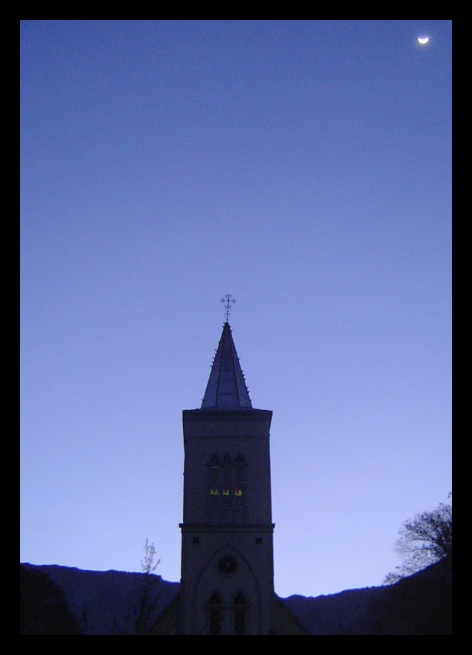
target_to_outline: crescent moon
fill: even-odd
[[[429,37],[425,36],[427,37],[418,37],[418,42],[421,44],[425,44],[429,41]]]

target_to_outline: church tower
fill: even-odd
[[[272,411],[253,408],[234,344],[227,311],[226,319],[200,409],[183,410],[183,429],[185,454],[182,538],[179,634],[231,634],[266,635],[276,632],[276,607],[273,566],[273,528],[271,506],[270,451],[269,442]]]

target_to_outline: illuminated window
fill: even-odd
[[[211,457],[210,464],[210,496],[216,501],[219,495],[220,479],[220,461],[217,455],[215,454]]]
[[[234,459],[227,453],[221,458],[215,453],[211,457],[209,463],[209,485],[208,489],[209,501],[209,519],[212,524],[229,524],[233,523],[241,525],[247,521],[247,509],[245,497],[246,491],[246,460],[240,452]]]
[[[234,493],[238,505],[242,505],[245,487],[246,461],[241,453],[236,456],[234,467],[235,471],[235,488]]]
[[[223,459],[222,465],[223,473],[223,487],[222,492],[225,497],[225,505],[230,507],[231,503],[231,498],[232,476],[232,464],[230,456],[226,454]]]

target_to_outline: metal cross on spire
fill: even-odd
[[[232,296],[231,294],[226,294],[221,300],[224,304],[225,310],[225,314],[226,322],[228,322],[229,316],[231,309],[232,306],[236,301]]]

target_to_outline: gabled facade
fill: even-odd
[[[273,634],[277,632],[277,611],[274,591],[273,550],[273,529],[271,504],[270,451],[269,441],[272,411],[253,408],[237,355],[229,323],[225,322],[202,403],[201,409],[183,411],[183,427],[185,451],[183,521],[181,525],[182,541],[181,586],[179,605],[179,634]]]

